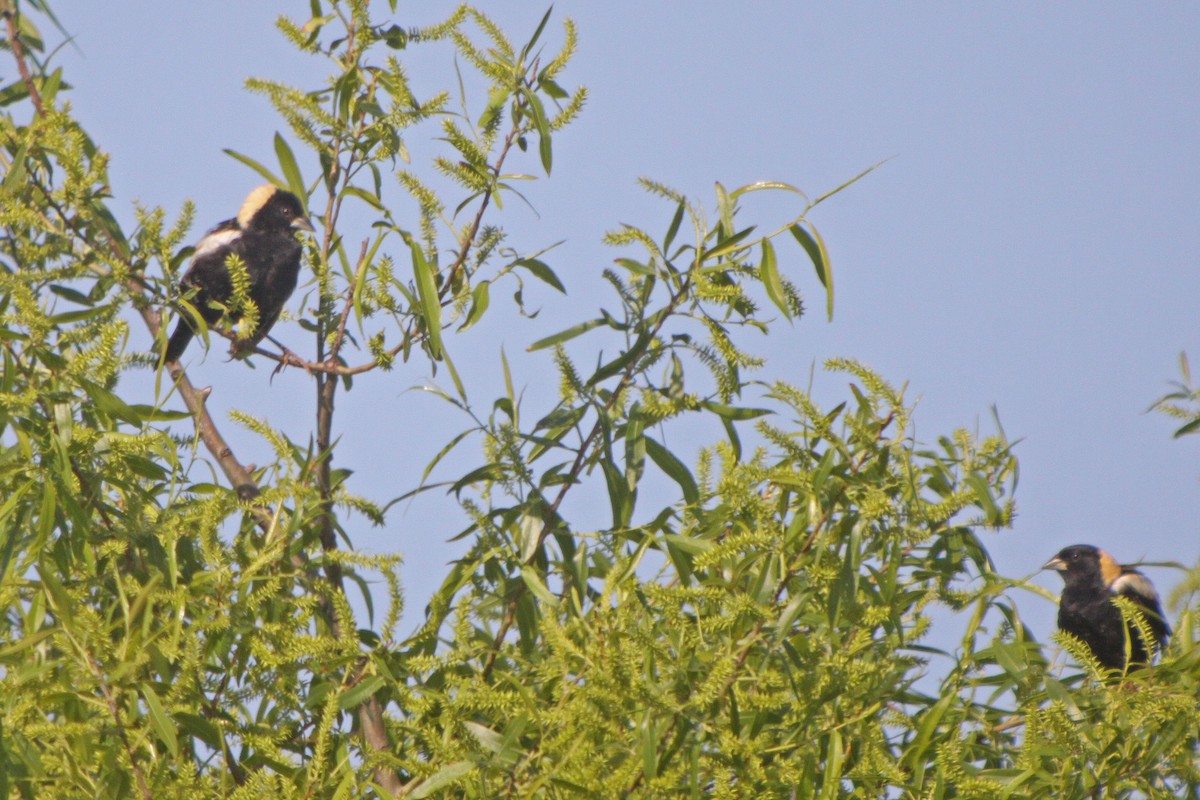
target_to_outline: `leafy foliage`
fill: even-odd
[[[453,364],[454,335],[503,310],[490,289],[514,284],[519,314],[528,278],[565,293],[547,252],[517,253],[492,217],[525,179],[510,162],[528,160],[549,176],[556,138],[583,109],[587,92],[562,88],[577,33],[566,21],[559,53],[545,52],[549,13],[520,47],[482,12],[463,5],[441,24],[411,30],[363,0],[311,0],[309,18],[278,23],[291,44],[334,67],[328,85],[309,90],[254,78],[247,85],[275,106],[292,138],[273,136],[274,166],[231,152],[245,166],[303,198],[321,231],[304,256],[316,276],[311,353],[256,348],[255,357],[307,369],[318,390],[311,441],[299,444],[248,408],[232,420],[271,447],[275,460],[259,469],[245,466],[179,365],[158,377],[184,400],[185,413],[121,387],[121,378],[158,360],[129,350],[130,326],[143,325],[163,345],[161,310],[189,313],[178,289],[193,210],[138,209],[135,230],[125,231],[110,210],[105,156],[58,99],[68,88],[38,29],[59,24],[44,0],[0,0],[5,46],[20,76],[0,91],[0,754],[0,796],[16,798],[377,797],[1168,797],[1200,792],[1197,623],[1189,606],[1160,665],[1112,679],[1069,637],[1058,641],[1085,671],[1063,677],[1021,621],[1012,594],[1026,585],[996,574],[981,535],[1012,523],[1017,462],[1003,433],[980,438],[960,429],[927,445],[915,440],[904,392],[854,359],[829,359],[825,369],[846,382],[844,399],[827,408],[806,388],[751,379],[763,362],[744,341],[806,311],[792,264],[812,265],[832,315],[834,277],[827,247],[808,214],[822,202],[783,182],[717,189],[712,223],[699,203],[649,179],[642,185],[665,202],[663,230],[626,224],[605,238],[620,254],[604,275],[613,299],[604,309],[528,345],[558,375],[558,401],[532,409],[505,359],[506,394],[479,406]],[[431,459],[418,492],[447,488],[464,511],[469,553],[450,568],[416,631],[402,635],[398,559],[344,548],[349,516],[385,525],[387,505],[356,495],[332,434],[336,393],[416,358],[447,372],[465,426]],[[454,111],[449,90],[417,98],[400,59],[410,48],[447,46],[487,89],[484,102]],[[795,217],[772,229],[745,220],[744,197],[770,191],[796,201]],[[430,135],[446,149],[428,165],[411,165],[406,138]],[[696,455],[671,444],[698,421],[718,435]],[[466,474],[444,476],[447,454],[473,444],[483,456]],[[411,224],[397,220],[385,188],[392,176],[417,209]],[[367,215],[367,239],[347,241],[346,202]],[[358,584],[373,616],[364,625],[348,598],[347,583]],[[321,174],[304,176],[293,143],[313,153]],[[594,500],[606,509],[599,522],[580,510]]]

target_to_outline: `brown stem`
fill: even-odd
[[[146,800],[154,800],[147,783],[121,717],[120,708],[110,687],[102,674],[98,664],[92,654],[85,651],[84,656],[89,669],[98,683],[106,705],[114,721],[114,725],[125,749],[138,786],[140,795]]]
[[[0,0],[0,16],[4,19],[8,43],[16,61],[19,73],[27,89],[37,115],[41,116],[44,112],[41,98],[28,67],[27,61],[28,55],[22,44],[17,30],[15,21],[18,13],[10,0]]]

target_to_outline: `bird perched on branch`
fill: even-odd
[[[231,274],[231,261],[240,262],[248,280],[242,288],[243,297],[252,302],[257,314],[257,326],[248,338],[236,340],[231,351],[236,353],[247,352],[266,336],[297,284],[302,246],[295,236],[297,230],[314,231],[298,198],[291,193],[269,184],[254,189],[245,200],[236,218],[226,220],[210,230],[197,244],[191,263],[181,282],[185,290],[194,291],[190,302],[207,325],[214,325],[228,312],[235,321],[247,315],[235,307],[235,280],[238,268]],[[168,342],[165,355],[166,361],[178,361],[195,333],[194,320],[183,312]]]
[[[1042,568],[1058,571],[1066,583],[1060,599],[1058,627],[1084,642],[1100,664],[1109,669],[1123,670],[1127,664],[1147,663],[1153,651],[1162,647],[1170,633],[1155,587],[1141,572],[1117,563],[1107,552],[1090,545],[1074,545],[1063,549]],[[1126,597],[1136,605],[1150,632],[1153,641],[1146,643],[1136,625],[1128,624],[1113,600],[1117,597]]]

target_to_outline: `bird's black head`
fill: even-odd
[[[1078,584],[1098,580],[1108,585],[1121,574],[1121,567],[1108,553],[1094,546],[1081,544],[1064,548],[1042,567],[1045,569],[1051,569],[1060,573],[1067,584]]]
[[[237,218],[238,224],[242,229],[264,232],[289,232],[299,229],[314,231],[306,216],[303,207],[296,195],[270,184],[266,184],[253,190],[243,204]]]

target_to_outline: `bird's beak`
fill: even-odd
[[[1042,568],[1044,570],[1067,571],[1067,563],[1061,558],[1056,556],[1046,563]]]
[[[316,232],[309,220],[305,217],[301,216],[294,219],[290,226],[292,229],[303,230],[310,232]]]

